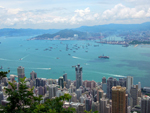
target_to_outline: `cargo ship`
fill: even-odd
[[[97,57],[100,58],[109,59],[109,56],[103,56],[105,55]]]

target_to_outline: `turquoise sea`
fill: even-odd
[[[4,71],[8,70],[8,66],[10,69],[10,74],[14,74],[17,75],[17,67],[22,65],[25,69],[25,73],[26,77],[30,77],[30,73],[33,69],[36,72],[38,77],[43,78],[48,78],[57,79],[65,73],[68,75],[68,79],[75,80],[75,70],[72,66],[79,64],[83,67],[83,80],[94,80],[97,82],[101,82],[102,77],[105,76],[106,78],[111,77],[117,78],[129,76],[134,76],[134,84],[136,84],[140,81],[143,87],[146,86],[150,86],[150,45],[138,45],[137,47],[131,46],[127,47],[123,47],[120,45],[110,45],[95,43],[95,41],[79,41],[75,40],[71,41],[63,41],[57,40],[53,41],[43,40],[33,40],[29,41],[25,40],[33,36],[27,36],[25,37],[0,37],[0,66],[3,66]],[[103,54],[110,57],[110,59],[100,59],[97,57],[103,55]],[[50,49],[52,47],[51,51],[47,50],[43,50],[47,48]],[[66,45],[68,45],[68,51],[66,51]],[[95,47],[94,45],[100,45]],[[74,48],[79,48],[77,49]]]

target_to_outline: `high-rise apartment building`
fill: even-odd
[[[133,99],[133,103],[131,104],[132,106],[130,107],[135,107],[133,106],[137,105],[138,93],[138,88],[137,90],[136,86],[132,87],[131,88],[130,94],[131,92],[131,98]]]
[[[129,95],[130,97],[130,91],[132,86],[133,88],[133,77],[129,76],[127,76],[126,80],[126,84],[127,92]]]
[[[37,72],[36,74],[33,70],[30,74],[30,78],[31,80],[35,80],[37,77]]]
[[[75,67],[76,75],[76,89],[78,89],[81,85],[82,87],[82,66],[81,68],[79,64]]]
[[[64,75],[63,73],[63,78],[66,83],[67,81],[67,73],[65,73]]]
[[[108,100],[109,99],[101,98],[100,101],[100,113],[106,113],[106,107]]]
[[[58,85],[60,85],[60,87],[64,88],[64,81],[63,77],[59,77],[58,81]]]
[[[150,97],[148,96],[144,96],[141,101],[141,113],[150,113]]]
[[[97,101],[100,102],[100,98],[104,97],[103,96],[103,90],[99,89],[97,92]]]
[[[18,78],[18,82],[20,82],[20,78],[24,78],[25,77],[24,68],[25,67],[19,66],[17,69]]]
[[[51,98],[56,96],[56,91],[57,93],[58,89],[56,85],[50,85],[48,86],[49,90],[49,99],[51,99]]]
[[[111,99],[112,97],[112,89],[111,89],[114,85],[114,81],[112,77],[109,77],[107,80],[107,98]]]
[[[113,87],[112,88],[112,113],[126,113],[126,88],[124,87],[119,86],[115,86]]]
[[[104,76],[102,79],[102,83],[106,83],[106,78]]]
[[[86,111],[90,111],[92,108],[92,100],[90,96],[88,96],[85,101]]]

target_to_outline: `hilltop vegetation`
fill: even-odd
[[[71,30],[65,29],[66,30],[62,30],[56,33],[52,34],[45,34],[37,36],[31,39],[38,40],[45,40],[55,38],[55,39],[64,38],[70,38],[68,37],[73,38],[75,33],[76,34],[78,35],[78,38],[83,39],[87,37],[87,33],[78,31]]]

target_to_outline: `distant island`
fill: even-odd
[[[62,30],[56,33],[52,34],[47,34],[39,35],[35,37],[28,39],[29,40],[82,40],[95,39],[100,38],[100,33],[98,34],[94,33],[90,33],[78,31],[69,29],[64,29],[66,30]]]

